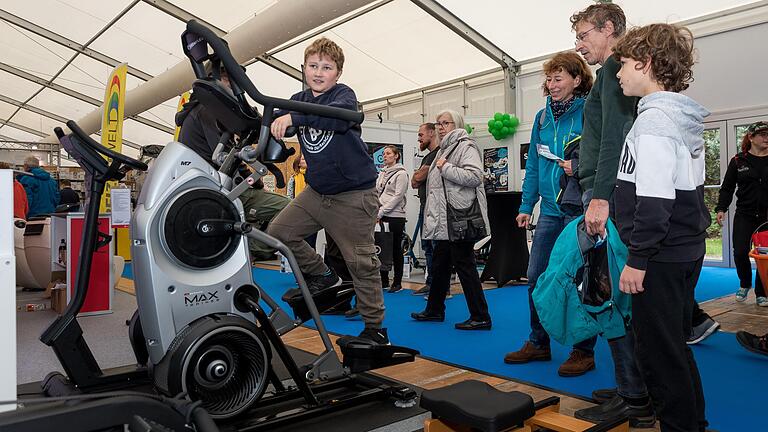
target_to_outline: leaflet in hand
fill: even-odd
[[[543,144],[537,144],[537,152],[539,156],[555,161],[562,161],[563,159],[556,155],[552,153],[549,149],[547,145]]]

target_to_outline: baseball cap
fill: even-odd
[[[750,125],[747,129],[747,133],[751,135],[755,134],[756,133],[768,130],[768,122],[764,121],[759,121]]]

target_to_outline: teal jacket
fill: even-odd
[[[563,171],[555,161],[539,156],[537,149],[538,144],[546,144],[551,152],[563,159],[565,146],[581,137],[584,99],[576,98],[570,108],[555,121],[550,107],[551,97],[547,96],[546,107],[537,113],[531,135],[525,178],[523,185],[523,197],[519,212],[531,215],[534,207],[541,196],[542,202],[540,208],[540,213],[550,216],[561,216],[562,212],[557,204],[557,198],[560,191],[560,179]]]
[[[627,249],[619,237],[618,231],[610,219],[607,222],[607,253],[611,291],[611,298],[600,306],[591,306],[582,303],[579,295],[580,279],[585,263],[586,254],[594,247],[594,241],[584,232],[582,215],[565,227],[554,245],[547,269],[539,278],[532,295],[533,301],[544,329],[554,339],[567,347],[602,333],[606,340],[624,336],[631,319],[631,296],[619,291],[619,279],[627,258]]]

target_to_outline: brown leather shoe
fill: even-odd
[[[558,368],[558,374],[563,377],[573,377],[582,375],[591,370],[595,369],[594,355],[591,355],[579,350],[575,349],[571,351],[569,358]]]
[[[508,364],[517,364],[526,363],[532,361],[547,361],[551,360],[551,352],[549,347],[543,348],[537,348],[534,344],[527,340],[519,351],[507,353],[504,358],[504,362]]]

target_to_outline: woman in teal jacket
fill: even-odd
[[[577,163],[574,159],[563,160],[566,153],[570,155],[575,154],[570,147],[578,145],[582,131],[582,120],[584,99],[591,88],[593,80],[591,72],[584,60],[576,52],[560,52],[544,64],[546,105],[535,117],[527,160],[522,202],[516,221],[519,227],[527,228],[530,224],[534,206],[541,199],[539,217],[532,246],[527,274],[529,285],[529,300],[531,332],[529,338],[520,350],[506,354],[504,361],[511,364],[551,360],[550,338],[542,326],[532,300],[532,295],[539,277],[547,267],[555,241],[566,225],[581,214],[581,206],[562,208],[558,203],[558,197],[562,191],[560,179],[563,175],[572,176]],[[558,373],[562,376],[578,376],[594,368],[594,338],[575,344],[568,360],[560,366]]]

